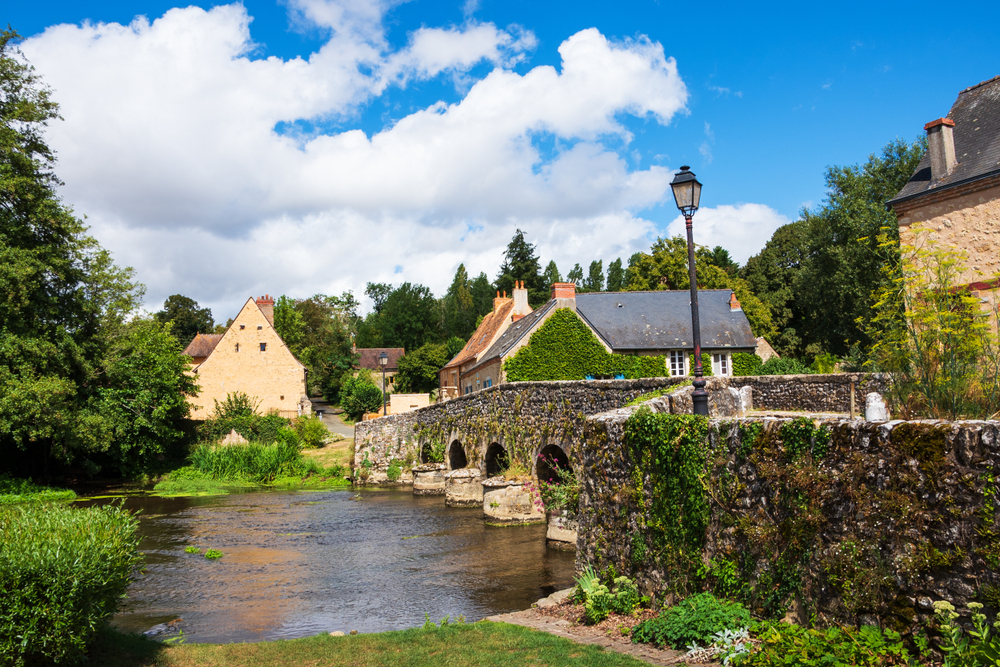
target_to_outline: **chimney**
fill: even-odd
[[[572,282],[565,282],[561,283],[553,283],[551,290],[551,299],[573,299],[575,302],[575,291],[576,285]]]
[[[531,309],[528,302],[528,291],[524,286],[523,281],[516,282],[512,295],[514,300],[513,313],[516,320],[530,313]]]
[[[924,128],[927,133],[928,146],[931,163],[931,181],[937,181],[952,173],[957,163],[953,133],[954,121],[948,118],[941,118],[926,124]]]
[[[742,309],[741,305],[735,294],[736,293],[732,293],[729,303],[730,311],[732,312],[737,311],[741,311]]]
[[[502,298],[500,292],[501,291],[497,291],[496,299],[495,297],[493,307],[493,312],[496,312],[503,304],[510,299],[506,296],[506,291],[504,291]]]
[[[257,298],[256,303],[269,323],[273,326],[274,324],[274,299],[267,295]]]

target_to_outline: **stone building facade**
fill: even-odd
[[[919,247],[928,239],[968,254],[968,260],[959,278],[961,284],[969,285],[974,292],[995,287],[1000,270],[1000,134],[1000,75],[962,91],[947,116],[925,124],[929,148],[908,184],[889,202],[898,216],[901,244]]]
[[[215,401],[223,401],[231,392],[242,392],[258,400],[260,412],[278,411],[282,416],[293,417],[312,410],[306,394],[306,368],[290,351],[273,326],[273,299],[267,295],[258,299],[249,298],[225,333],[220,335],[199,335],[183,352],[192,358],[191,371],[200,387],[199,393],[192,401],[192,418],[202,420],[208,418],[214,409]]]

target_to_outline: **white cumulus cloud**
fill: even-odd
[[[324,45],[305,59],[255,58],[250,18],[242,4],[172,9],[153,21],[54,26],[23,44],[22,49],[54,92],[65,121],[52,124],[47,136],[58,154],[65,199],[89,219],[95,235],[147,283],[151,309],[173,292],[192,296],[224,320],[247,295],[266,292],[302,296],[321,291],[362,290],[366,281],[421,282],[442,294],[459,263],[492,276],[515,227],[525,231],[544,257],[565,266],[598,258],[610,259],[648,248],[656,227],[637,213],[669,198],[670,170],[661,166],[633,170],[625,160],[631,135],[619,120],[624,113],[666,124],[684,110],[689,95],[675,63],[659,44],[643,38],[616,42],[592,28],[571,36],[559,46],[560,67],[539,66],[520,74],[510,68],[537,47],[531,32],[471,21],[459,26],[419,28],[395,51],[384,38],[383,20],[393,3],[358,0],[294,0],[288,3],[296,21],[327,33]],[[317,127],[350,127],[361,108],[391,87],[437,76],[461,76],[485,62],[490,73],[465,85],[458,102],[431,104],[370,135],[359,129],[298,135],[275,130],[305,120]],[[555,150],[541,150],[539,140],[555,141]]]
[[[735,205],[723,205],[712,208],[701,208],[695,214],[693,220],[694,243],[711,248],[720,245],[729,251],[732,258],[742,264],[763,248],[775,230],[792,221],[766,205],[750,203],[742,203]],[[684,217],[678,216],[669,225],[667,231],[669,236],[686,235]]]

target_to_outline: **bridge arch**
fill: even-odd
[[[537,480],[549,482],[548,481],[557,481],[557,469],[562,470],[572,470],[568,454],[558,445],[551,444],[542,448],[536,460],[535,472]]]
[[[468,461],[467,456],[461,442],[456,439],[451,444],[448,449],[448,461],[450,469],[454,470],[464,468],[468,465]]]
[[[485,459],[485,472],[487,477],[492,477],[500,474],[509,466],[509,457],[507,451],[499,443],[493,442],[487,449]]]

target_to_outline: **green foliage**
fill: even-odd
[[[751,617],[749,611],[739,603],[721,600],[710,593],[704,592],[687,598],[675,606],[666,609],[657,617],[643,621],[632,629],[632,639],[639,642],[650,643],[662,648],[684,649],[694,644],[702,646],[710,644],[714,635],[725,630],[735,630],[750,627]]]
[[[81,660],[103,622],[114,613],[129,584],[132,570],[141,561],[136,534],[138,520],[120,507],[105,506],[80,509],[58,505],[33,503],[0,509],[0,588],[4,593],[0,600],[0,663],[14,666],[71,664]]]
[[[538,256],[535,253],[535,246],[525,240],[523,232],[518,228],[505,251],[504,257],[495,281],[495,289],[507,292],[508,296],[512,295],[515,282],[523,281],[528,291],[529,303],[535,307],[546,302],[549,297],[549,286],[545,284]]]
[[[396,377],[396,390],[400,392],[423,393],[428,393],[438,388],[438,372],[450,359],[446,346],[442,344],[428,343],[417,349],[406,353],[398,362],[398,373]]]
[[[529,345],[522,348],[503,364],[509,381],[581,380],[589,376],[622,374],[629,379],[648,377],[662,377],[666,375],[665,358],[658,356],[634,356],[610,354],[574,312],[568,309],[559,309],[531,336]]]
[[[299,417],[292,422],[292,427],[297,436],[302,447],[307,448],[317,448],[322,447],[330,435],[330,432],[317,415],[309,415]]]
[[[209,549],[204,553],[204,558],[211,560],[216,560],[220,559],[224,556],[223,552],[213,549]]]
[[[162,324],[171,324],[170,332],[178,341],[182,349],[192,341],[197,333],[211,333],[215,326],[211,311],[209,308],[200,309],[197,302],[190,298],[179,294],[168,296],[163,305],[163,309],[153,315],[154,320]]]
[[[836,366],[839,361],[837,357],[829,353],[824,352],[816,355],[810,369],[812,373],[825,374],[834,373]]]
[[[273,309],[273,325],[275,330],[292,353],[297,356],[303,350],[303,340],[305,332],[305,321],[301,313],[296,310],[294,300],[282,294],[275,302]]]
[[[31,480],[12,477],[6,473],[0,473],[0,505],[8,505],[26,502],[43,502],[66,501],[75,499],[76,495],[72,490],[55,488],[35,484]]]
[[[644,402],[670,394],[678,389],[692,384],[692,380],[689,379],[673,385],[639,395],[624,405],[623,407],[631,407],[636,406]]]
[[[667,239],[659,238],[648,253],[638,253],[631,258],[626,274],[626,289],[630,291],[645,290],[689,290],[690,286],[687,261],[687,242],[683,237],[678,236]],[[716,257],[707,248],[697,247],[695,254],[695,263],[699,289],[731,289],[739,301],[755,336],[773,337],[775,330],[770,311],[767,305],[757,298],[749,284],[735,273],[731,274],[714,264]]]
[[[591,262],[588,273],[588,276],[584,284],[584,291],[589,292],[600,292],[604,290],[603,260],[596,260]]]
[[[733,376],[751,376],[761,374],[760,369],[763,363],[762,359],[754,353],[734,353],[732,356],[732,370]]]
[[[230,392],[221,403],[216,399],[212,415],[199,426],[198,433],[203,440],[218,441],[234,430],[248,441],[266,444],[285,440],[288,435],[282,432],[289,430],[290,421],[276,414],[261,415],[256,411],[260,401],[242,392]]]
[[[194,379],[186,373],[187,361],[177,340],[171,335],[170,328],[153,321],[137,319],[128,324],[110,344],[102,364],[106,384],[98,390],[96,399],[99,412],[111,436],[107,454],[122,476],[135,477],[150,471],[170,448],[183,442],[187,436],[186,430],[189,413],[188,397],[194,397],[198,389]]]
[[[564,282],[555,262],[554,260],[549,262],[543,274],[544,284],[550,287],[555,283]]]
[[[628,419],[625,426],[624,440],[636,462],[632,481],[637,495],[642,496],[645,484],[650,484],[651,505],[647,509],[644,520],[646,537],[652,552],[651,556],[667,571],[672,573],[671,584],[681,589],[688,587],[700,561],[710,514],[705,488],[706,468],[709,451],[707,442],[708,420],[701,416],[653,413],[647,408],[641,408]]]
[[[463,340],[467,340],[475,330],[477,318],[489,310],[481,311],[477,305],[473,292],[473,286],[470,280],[464,264],[460,264],[450,287],[443,300],[444,316],[444,327],[448,335]],[[459,349],[449,355],[449,359],[461,349],[459,345]]]
[[[347,378],[341,383],[340,404],[351,419],[357,421],[361,419],[364,414],[382,410],[384,399],[382,390],[375,385],[369,372],[363,370],[358,372],[356,376]]]
[[[569,272],[566,277],[566,282],[570,282],[575,284],[578,290],[583,291],[583,270],[578,262]]]
[[[750,654],[739,661],[740,667],[876,667],[912,664],[911,657],[899,633],[889,629],[882,630],[873,626],[863,626],[857,630],[841,627],[833,627],[825,629],[807,629],[797,625],[780,622],[764,622],[755,625],[752,630],[760,642]]]
[[[279,298],[275,305],[275,326],[290,350],[308,369],[309,395],[321,394],[328,400],[335,403],[338,399],[341,382],[345,375],[349,375],[356,360],[351,343],[350,332],[358,319],[356,312],[359,303],[349,291],[339,296],[317,294],[309,298],[292,302],[292,309],[287,308],[290,301],[285,297]]]
[[[193,468],[216,480],[227,481],[241,481],[259,484],[269,484],[280,478],[289,477],[301,477],[307,474],[321,472],[316,463],[303,458],[297,446],[286,443],[267,444],[249,443],[244,445],[234,445],[216,446],[203,444],[194,448],[190,455],[190,463]]]
[[[453,335],[452,337],[447,340],[445,344],[446,354],[446,359],[450,361],[452,359],[463,349],[466,343],[466,340]]]
[[[757,375],[781,375],[808,374],[812,372],[810,368],[796,359],[789,357],[773,357],[758,368]]]
[[[584,604],[584,616],[587,624],[596,624],[607,618],[611,612],[622,614],[629,614],[639,606],[640,598],[637,587],[632,580],[624,576],[611,578],[606,586],[601,579],[588,564],[581,576],[575,578],[577,585],[573,595],[574,602]]]
[[[996,290],[972,294],[961,282],[968,263],[965,255],[938,243],[924,229],[914,228],[919,245],[903,245],[902,250],[902,267],[899,277],[893,280],[891,268],[875,305],[877,312],[867,330],[874,340],[871,356],[875,368],[892,373],[890,397],[895,412],[905,418],[992,419],[1000,410],[1000,338],[997,333],[1000,322],[1000,304]]]
[[[395,458],[390,460],[386,471],[387,479],[391,482],[395,482],[399,480],[402,474],[402,466],[403,462]]]
[[[429,288],[423,285],[406,282],[396,288],[384,283],[369,283],[365,293],[375,302],[375,309],[357,327],[357,346],[366,348],[377,347],[401,347],[407,350],[414,350],[429,342],[438,342],[443,338],[441,310],[438,302],[433,296]]]
[[[185,553],[192,554],[200,553],[201,550],[198,547],[194,546],[189,546],[185,547]]]
[[[612,292],[622,291],[625,286],[625,270],[623,269],[621,257],[609,263],[607,274],[607,291]]]
[[[565,511],[574,516],[579,510],[579,497],[582,486],[575,473],[568,466],[559,466],[555,460],[541,456],[555,473],[555,478],[548,480],[538,479],[538,495],[546,511]],[[530,491],[531,482],[528,486]]]
[[[438,439],[425,443],[422,449],[422,458],[425,463],[443,463],[446,451],[446,446],[445,442]]]

